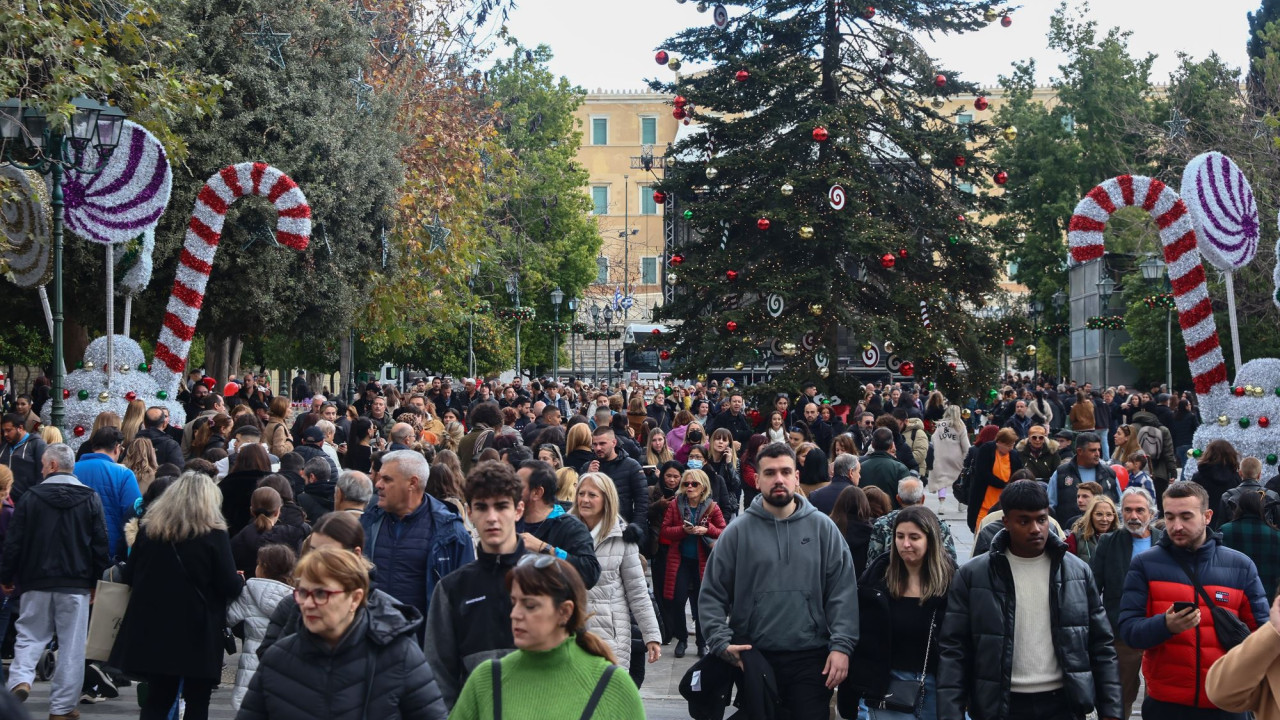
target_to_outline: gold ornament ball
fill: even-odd
[[[1028,345],[1026,349],[1026,354],[1029,356],[1035,356],[1037,352],[1037,347],[1034,345]]]
[[[983,17],[985,21],[989,23],[993,22],[998,18],[998,14],[994,8],[988,8],[984,13]]]
[[[128,374],[131,369],[129,365],[125,364],[118,365],[118,371],[122,374]]]
[[[745,365],[742,361],[737,361],[734,365],[735,370],[739,370],[740,371],[744,369]]]
[[[891,341],[886,341],[884,344],[884,351],[888,353],[893,353],[896,349],[896,345]]]
[[[671,57],[667,65],[669,69],[673,71],[677,71],[681,69],[682,65],[681,61],[675,57]]]
[[[945,100],[940,97],[934,97],[931,102],[931,106],[935,109],[942,109],[945,105]]]
[[[678,284],[679,277],[674,273],[668,273],[666,277],[667,282],[669,285],[673,285]]]
[[[699,2],[697,6],[697,11],[700,13],[705,13],[708,8],[707,2]]]
[[[794,187],[789,183],[785,183],[781,186],[780,191],[782,195],[788,197],[792,195],[794,191]]]
[[[808,240],[812,239],[815,235],[814,229],[810,226],[802,226],[799,230],[799,236],[803,239]]]
[[[707,167],[705,173],[705,175],[708,180],[714,180],[718,175],[718,169],[714,167]]]
[[[104,403],[109,401],[110,395],[108,391],[104,391],[98,394],[98,401]]]
[[[700,382],[706,382],[707,380],[707,376],[705,373],[701,373],[697,375],[697,380]]]
[[[823,310],[823,305],[820,303],[814,303],[809,306],[809,311],[812,315],[816,316],[820,316]]]
[[[921,165],[928,166],[932,164],[933,160],[933,156],[929,152],[924,152],[920,154],[918,159]]]
[[[0,274],[8,274],[10,271],[10,264],[8,260],[4,259],[0,259]]]
[[[1013,142],[1018,136],[1018,129],[1014,126],[1008,126],[1003,131],[1003,136],[1006,141]]]
[[[796,344],[792,342],[787,342],[780,345],[781,354],[788,357],[795,356],[798,352],[798,348]]]
[[[1229,417],[1226,415],[1219,415],[1217,419],[1218,426],[1224,426],[1224,427],[1228,425],[1230,421]]]
[[[95,364],[90,361],[83,361],[83,369],[92,371],[95,367]]]
[[[961,410],[962,419],[966,420],[970,418],[972,414],[970,409],[966,408]]]
[[[830,376],[830,372],[829,368],[824,367],[819,369],[818,374],[824,379]]]
[[[873,346],[870,342],[863,342],[861,346],[861,347],[863,351],[867,351],[871,350]]]

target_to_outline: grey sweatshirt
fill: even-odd
[[[849,549],[835,523],[797,494],[797,509],[787,519],[777,520],[763,507],[764,497],[757,497],[741,517],[728,525],[716,543],[708,559],[699,597],[699,614],[708,648],[718,654],[731,644],[749,644],[759,651],[795,651],[820,648],[851,654],[859,637],[858,597],[854,565]]]

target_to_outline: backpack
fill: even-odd
[[[478,463],[480,454],[493,442],[495,431],[491,428],[485,428],[483,432],[476,438],[472,454],[472,463]]]
[[[970,452],[967,453],[962,465],[962,469],[958,477],[952,486],[952,493],[959,503],[968,505],[969,484],[971,479],[972,469],[976,455],[975,448],[971,448]]]
[[[1151,465],[1157,463],[1163,456],[1163,442],[1161,428],[1153,426],[1142,426],[1138,431],[1138,443],[1142,450],[1147,456]]]
[[[933,469],[934,459],[934,444],[931,438],[929,438],[927,449],[925,467],[921,473],[922,477],[927,476],[929,472]],[[911,439],[913,445],[920,430],[919,428],[913,428]]]

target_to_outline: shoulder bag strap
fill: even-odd
[[[581,717],[581,720],[591,720],[597,707],[605,692],[613,674],[619,667],[615,665],[610,665],[603,673],[596,686]]]
[[[362,715],[362,720],[369,720],[369,708],[371,700],[376,663],[376,651],[371,642],[369,648],[367,655],[366,684]]]
[[[494,720],[501,720],[502,713],[501,672],[500,659],[496,658],[491,661]]]
[[[1169,551],[1184,572],[1192,582],[1197,594],[1202,598],[1211,611],[1216,605],[1208,595],[1207,591],[1199,581],[1189,565],[1184,559],[1174,554],[1173,551]]]
[[[189,575],[175,543],[169,542],[170,546],[174,553],[184,577],[189,583],[200,599],[203,604],[208,608],[208,603],[199,587]]]

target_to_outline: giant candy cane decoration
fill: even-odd
[[[299,251],[307,249],[311,230],[311,210],[303,193],[294,181],[279,170],[264,163],[241,163],[223,169],[209,179],[199,192],[186,234],[173,288],[157,343],[152,372],[160,389],[172,392],[177,389],[188,359],[190,346],[228,208],[236,200],[247,195],[263,196],[273,203],[278,213],[276,239],[281,244]]]
[[[1207,415],[1215,415],[1228,395],[1228,379],[1193,223],[1187,208],[1178,194],[1158,180],[1139,176],[1123,175],[1106,181],[1093,189],[1079,202],[1070,221],[1068,238],[1071,255],[1078,262],[1093,260],[1104,255],[1103,232],[1110,217],[1119,207],[1140,206],[1150,214],[1158,228],[1185,343],[1196,393],[1200,397],[1202,410]]]

